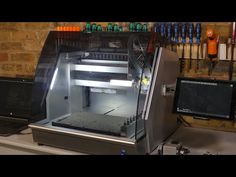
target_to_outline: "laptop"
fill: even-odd
[[[0,77],[0,136],[7,136],[18,133],[23,130],[27,128],[31,115],[31,100],[33,84],[33,80],[29,79],[15,78],[6,78]]]

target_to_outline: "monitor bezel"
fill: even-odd
[[[233,120],[235,115],[235,107],[236,89],[236,82],[234,81],[222,80],[218,80],[203,78],[196,78],[182,77],[178,77],[176,82],[176,86],[174,99],[173,106],[173,113],[178,113],[176,114],[191,116],[195,118],[203,118],[227,120]],[[203,114],[191,113],[181,112],[177,111],[177,105],[179,97],[179,94],[180,84],[182,80],[191,81],[207,82],[214,83],[231,84],[233,84],[232,94],[232,98],[230,106],[230,113],[229,118],[226,117],[214,116],[207,114]]]

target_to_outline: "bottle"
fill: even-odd
[[[136,32],[141,32],[142,28],[142,27],[141,23],[137,23],[136,26]]]
[[[112,23],[108,23],[107,30],[107,32],[112,32]]]
[[[91,32],[91,26],[90,22],[87,22],[85,28],[86,33],[87,32]]]
[[[130,32],[134,32],[135,30],[135,25],[132,21],[129,25],[129,30]]]
[[[102,30],[102,26],[101,25],[97,25],[97,31],[101,32]]]
[[[147,32],[148,31],[147,24],[143,24],[142,30],[143,32]]]
[[[114,32],[118,32],[119,30],[119,28],[117,24],[114,24],[113,29]]]
[[[94,23],[93,22],[91,29],[92,27],[91,31],[93,32],[96,32],[97,30],[97,25]]]
[[[121,25],[119,28],[119,32],[123,32],[123,27]]]

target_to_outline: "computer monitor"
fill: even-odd
[[[189,115],[194,117],[211,118],[218,118],[223,119],[230,120],[234,119],[235,105],[235,90],[236,86],[235,82],[231,81],[213,80],[207,79],[203,79],[187,78],[181,77],[183,78],[177,78],[177,81],[174,101],[173,112],[185,115]]]

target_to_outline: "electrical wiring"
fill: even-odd
[[[181,122],[184,126],[191,127],[191,124],[186,121],[182,116],[183,115],[179,115],[177,118],[177,120]]]

